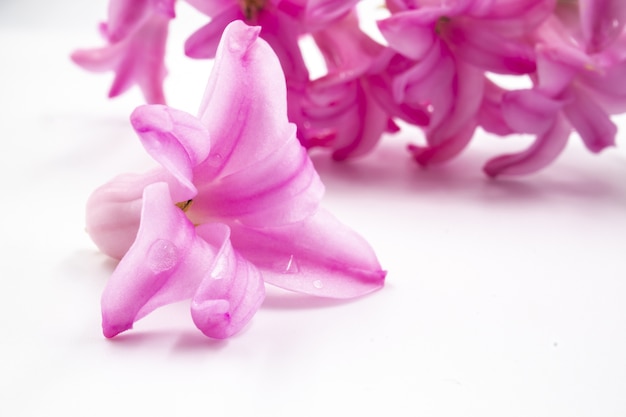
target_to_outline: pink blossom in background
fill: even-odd
[[[306,91],[304,108],[306,123],[300,131],[300,138],[305,147],[321,146],[332,149],[334,159],[339,160],[366,154],[377,144],[382,134],[389,127],[390,117],[371,92],[367,75],[384,49],[361,31],[356,14],[352,13],[329,25],[325,30],[314,33],[313,37],[325,60],[328,74],[311,82]]]
[[[549,17],[536,32],[537,71],[531,75],[535,85],[530,90],[512,91],[502,95],[502,115],[514,132],[535,134],[536,141],[525,151],[492,159],[484,167],[485,172],[491,176],[510,174],[518,175],[532,173],[547,166],[558,157],[567,144],[572,131],[576,131],[590,152],[597,153],[615,144],[617,129],[610,116],[615,112],[615,108],[626,109],[626,96],[620,82],[626,66],[623,40],[610,36],[602,28],[606,26],[601,23],[594,24],[590,21],[607,19],[585,1],[578,4],[572,3],[559,4],[559,17]],[[620,26],[619,13],[615,16],[614,27]],[[589,32],[593,27],[603,33]],[[597,49],[602,44],[606,49]]]
[[[234,20],[261,27],[260,35],[276,53],[285,79],[288,120],[297,126],[296,136],[305,148],[325,148],[337,161],[366,155],[405,123],[418,127],[418,138],[407,147],[411,155],[422,167],[445,163],[461,155],[481,130],[512,139],[530,133],[537,138],[527,149],[514,154],[495,156],[482,168],[488,176],[523,175],[539,171],[552,163],[568,144],[572,131],[579,135],[590,152],[597,153],[614,145],[617,130],[610,117],[625,112],[623,81],[626,58],[626,1],[616,0],[385,0],[386,17],[376,23],[385,41],[376,42],[361,26],[371,16],[356,13],[359,0],[184,0],[209,20],[202,28],[192,28],[183,48],[187,57],[213,59],[224,28]],[[134,84],[139,85],[148,103],[165,103],[162,83],[165,75],[164,57],[168,23],[174,16],[174,0],[110,0],[107,23],[101,28],[108,45],[103,48],[77,51],[71,57],[87,70],[116,72],[110,96],[118,96]],[[312,80],[300,40],[309,35],[324,61],[326,72]],[[495,83],[494,74],[528,79],[534,87],[520,92]],[[119,225],[110,229],[110,233],[125,233]]]
[[[115,75],[113,83],[109,91],[109,97],[115,97],[125,92],[135,84],[139,86],[147,103],[166,103],[163,91],[163,81],[166,75],[164,60],[169,21],[174,17],[174,0],[112,0],[110,4],[108,22],[101,25],[101,31],[109,45],[95,49],[84,49],[75,51],[71,57],[75,63],[87,70],[96,72],[113,71]]]
[[[87,205],[87,229],[94,241],[106,254],[122,258],[102,296],[103,329],[105,336],[110,337],[130,328],[134,322],[164,304],[190,299],[193,322],[207,337],[224,338],[238,332],[251,318],[262,302],[265,282],[290,290],[323,297],[349,298],[363,295],[381,288],[385,276],[372,249],[365,240],[319,207],[323,186],[305,150],[296,139],[296,127],[287,120],[286,88],[278,59],[267,43],[258,38],[259,29],[235,21],[226,28],[197,118],[184,112],[160,105],[138,107],[130,119],[146,150],[162,166],[152,172],[115,178],[94,192]]]

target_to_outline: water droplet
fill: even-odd
[[[300,270],[299,266],[294,256],[292,254],[289,258],[289,259],[285,268],[284,273],[289,274],[295,274],[299,272]]]
[[[207,163],[211,166],[213,167],[217,167],[221,165],[223,161],[223,159],[222,155],[218,153],[213,153],[215,154],[210,154],[207,159]]]
[[[180,257],[178,248],[170,241],[163,239],[158,239],[152,244],[148,250],[146,262],[147,266],[155,273],[163,272],[172,269],[179,261]]]
[[[224,278],[226,274],[225,273],[226,270],[228,266],[228,264],[225,258],[226,257],[219,257],[213,269],[210,273],[210,277],[215,280],[219,280]]]
[[[314,282],[313,280],[313,285],[316,289],[320,289],[323,288],[323,284],[321,280],[315,280]]]

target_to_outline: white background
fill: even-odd
[[[194,328],[184,303],[159,310],[116,339],[106,340],[100,331],[99,296],[116,263],[99,253],[84,232],[84,203],[92,189],[123,171],[140,171],[147,161],[128,123],[128,114],[142,101],[137,91],[110,102],[106,97],[112,74],[89,74],[72,65],[67,55],[75,48],[100,45],[95,24],[105,17],[106,1],[71,1],[0,1],[0,189],[2,193],[0,223],[0,416],[68,415],[75,416],[146,415],[280,416],[377,415],[452,416],[626,416],[626,122],[618,139],[618,147],[596,156],[585,151],[576,136],[556,163],[539,174],[519,179],[488,180],[479,169],[489,157],[527,145],[526,138],[497,139],[479,132],[469,149],[451,164],[426,170],[414,166],[403,147],[415,138],[409,132],[389,137],[369,157],[341,164],[330,161],[325,153],[315,152],[312,156],[327,187],[324,205],[370,240],[388,274],[385,289],[352,303],[318,300],[270,289],[266,302],[246,330],[227,341],[210,341]],[[194,113],[208,77],[209,63],[183,58],[182,42],[204,19],[181,6],[173,24],[166,91],[172,106]]]

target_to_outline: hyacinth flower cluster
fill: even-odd
[[[226,26],[216,49],[216,60],[197,116],[160,104],[141,105],[131,114],[131,123],[146,151],[157,163],[157,168],[141,174],[123,174],[96,189],[87,202],[87,231],[101,251],[120,260],[104,290],[101,301],[103,334],[110,338],[131,328],[135,322],[163,305],[189,300],[192,321],[206,336],[220,339],[229,337],[241,330],[252,318],[265,298],[265,283],[312,296],[339,298],[359,297],[383,287],[385,275],[372,248],[362,237],[340,222],[320,206],[324,188],[305,149],[296,138],[296,126],[287,119],[286,86],[279,61],[268,44],[259,37],[260,28],[235,21]]]
[[[417,126],[422,133],[407,149],[418,164],[426,166],[447,162],[460,154],[481,129],[495,135],[514,138],[522,134],[535,136],[527,149],[515,154],[495,156],[483,166],[489,176],[528,174],[540,170],[556,159],[575,132],[590,152],[597,153],[615,144],[617,129],[611,117],[626,109],[626,87],[622,81],[626,72],[626,3],[622,0],[387,0],[379,5],[387,11],[387,16],[376,22],[383,39],[378,41],[360,28],[369,15],[356,13],[359,0],[184,0],[208,18],[206,26],[192,29],[183,49],[192,58],[213,58],[224,27],[236,19],[261,28],[260,37],[269,43],[279,59],[287,84],[288,119],[297,126],[297,137],[305,148],[328,148],[336,160],[361,156],[372,150],[386,133],[397,132],[404,123]],[[73,54],[74,61],[88,70],[113,70],[116,74],[109,96],[119,95],[132,85],[139,85],[148,103],[163,103],[164,58],[168,24],[175,16],[175,0],[110,0],[108,19],[100,28],[108,45],[101,48],[80,50]],[[303,36],[310,36],[325,60],[326,74],[312,80],[299,43]],[[523,78],[530,87],[516,90],[496,84],[496,74]]]

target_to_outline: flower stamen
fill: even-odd
[[[190,198],[189,200],[181,202],[174,204],[184,212],[188,212],[187,211],[193,202],[192,198],[191,200]]]
[[[256,18],[258,14],[265,6],[266,0],[239,0],[240,5],[246,19],[247,20],[252,20]]]
[[[451,20],[450,18],[446,16],[442,16],[436,21],[435,26],[435,32],[437,35],[441,35],[447,25]]]

